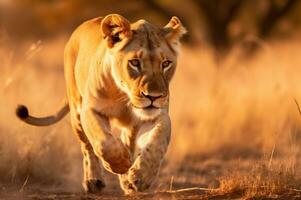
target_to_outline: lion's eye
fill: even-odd
[[[172,61],[166,60],[167,61],[163,61],[161,65],[162,65],[162,68],[164,72],[170,68],[172,63]]]
[[[141,66],[140,61],[137,59],[132,59],[134,60],[129,60],[129,63],[130,67],[131,67],[136,70],[140,70]]]

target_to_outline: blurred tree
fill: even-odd
[[[240,11],[244,0],[230,0],[226,1],[220,0],[195,0],[196,5],[198,6],[204,17],[205,22],[207,27],[209,38],[213,46],[219,51],[223,52],[229,49],[232,43],[228,29],[229,26],[233,21]]]
[[[297,3],[299,2],[300,4],[300,0],[291,0],[281,1],[280,3],[274,0],[268,0],[268,7],[265,15],[261,21],[259,22],[258,27],[259,31],[258,32],[259,37],[264,38],[268,37],[272,32],[273,29],[281,19],[291,12],[293,8],[295,8]]]
[[[266,8],[262,17],[258,19],[254,15],[257,9],[259,9],[260,3],[256,5],[256,1],[252,0],[230,0],[226,1],[222,0],[195,0],[195,4],[199,7],[199,9],[203,16],[205,22],[207,26],[208,37],[212,45],[217,51],[218,55],[222,56],[226,55],[230,51],[232,47],[236,45],[237,38],[231,38],[231,34],[229,30],[229,26],[235,21],[240,20],[237,19],[242,12],[249,11],[249,17],[253,16],[253,20],[258,20],[255,27],[256,31],[255,36],[261,39],[265,39],[271,36],[271,34],[281,19],[285,17],[295,8],[297,3],[301,3],[301,1],[297,0],[283,0],[279,1],[275,0],[265,0]],[[257,49],[256,43],[252,43],[251,45],[247,46],[246,52],[249,54],[253,52]],[[245,6],[251,3],[255,5],[253,8],[255,10],[246,10]],[[244,35],[239,35],[239,39],[246,37],[249,33],[244,30]],[[238,25],[241,26],[239,29],[243,29],[244,24],[242,22]]]

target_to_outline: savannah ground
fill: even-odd
[[[301,37],[281,42],[266,42],[261,46],[261,50],[250,59],[242,56],[239,49],[235,50],[222,62],[217,63],[210,48],[199,46],[195,47],[183,46],[176,74],[171,84],[171,101],[170,110],[172,121],[172,141],[157,181],[147,193],[129,197],[123,196],[116,177],[106,172],[106,187],[101,195],[86,195],[81,190],[82,170],[82,158],[79,144],[71,130],[69,116],[57,124],[49,127],[34,127],[25,124],[15,117],[16,104],[22,103],[28,105],[33,115],[42,116],[54,113],[61,104],[66,94],[63,73],[63,49],[68,37],[64,35],[50,40],[30,42],[21,45],[11,43],[3,37],[0,41],[0,81],[1,108],[0,113],[0,199],[50,199],[146,199],[301,199],[301,154],[301,117],[294,99],[301,103],[301,86],[300,81],[301,67]]]

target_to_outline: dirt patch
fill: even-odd
[[[131,200],[146,199],[240,199],[297,199],[301,198],[301,191],[297,189],[301,187],[301,182],[298,175],[294,171],[290,171],[289,165],[285,164],[279,164],[276,160],[268,166],[266,161],[262,160],[255,161],[254,159],[236,160],[217,160],[211,159],[200,161],[199,156],[193,159],[190,155],[188,160],[183,161],[181,165],[173,163],[165,163],[155,184],[148,192],[125,197],[119,187],[117,177],[108,173],[104,174],[108,185],[101,194],[87,194],[83,193],[80,187],[80,183],[75,187],[67,186],[62,183],[43,185],[31,182],[30,179],[26,182],[13,184],[3,183],[0,192],[0,199],[15,200],[73,200],[122,200],[127,199]]]

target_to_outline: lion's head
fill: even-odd
[[[131,24],[123,17],[116,14],[106,16],[102,21],[101,26],[101,31],[105,40],[108,50],[106,53],[107,62],[110,62],[111,70],[114,80],[121,90],[125,92],[128,96],[131,104],[134,110],[144,116],[157,115],[162,109],[167,108],[169,99],[169,84],[172,78],[176,68],[179,45],[179,40],[186,31],[177,17],[173,17],[167,25],[162,28],[158,28],[144,20],[140,20]]]

